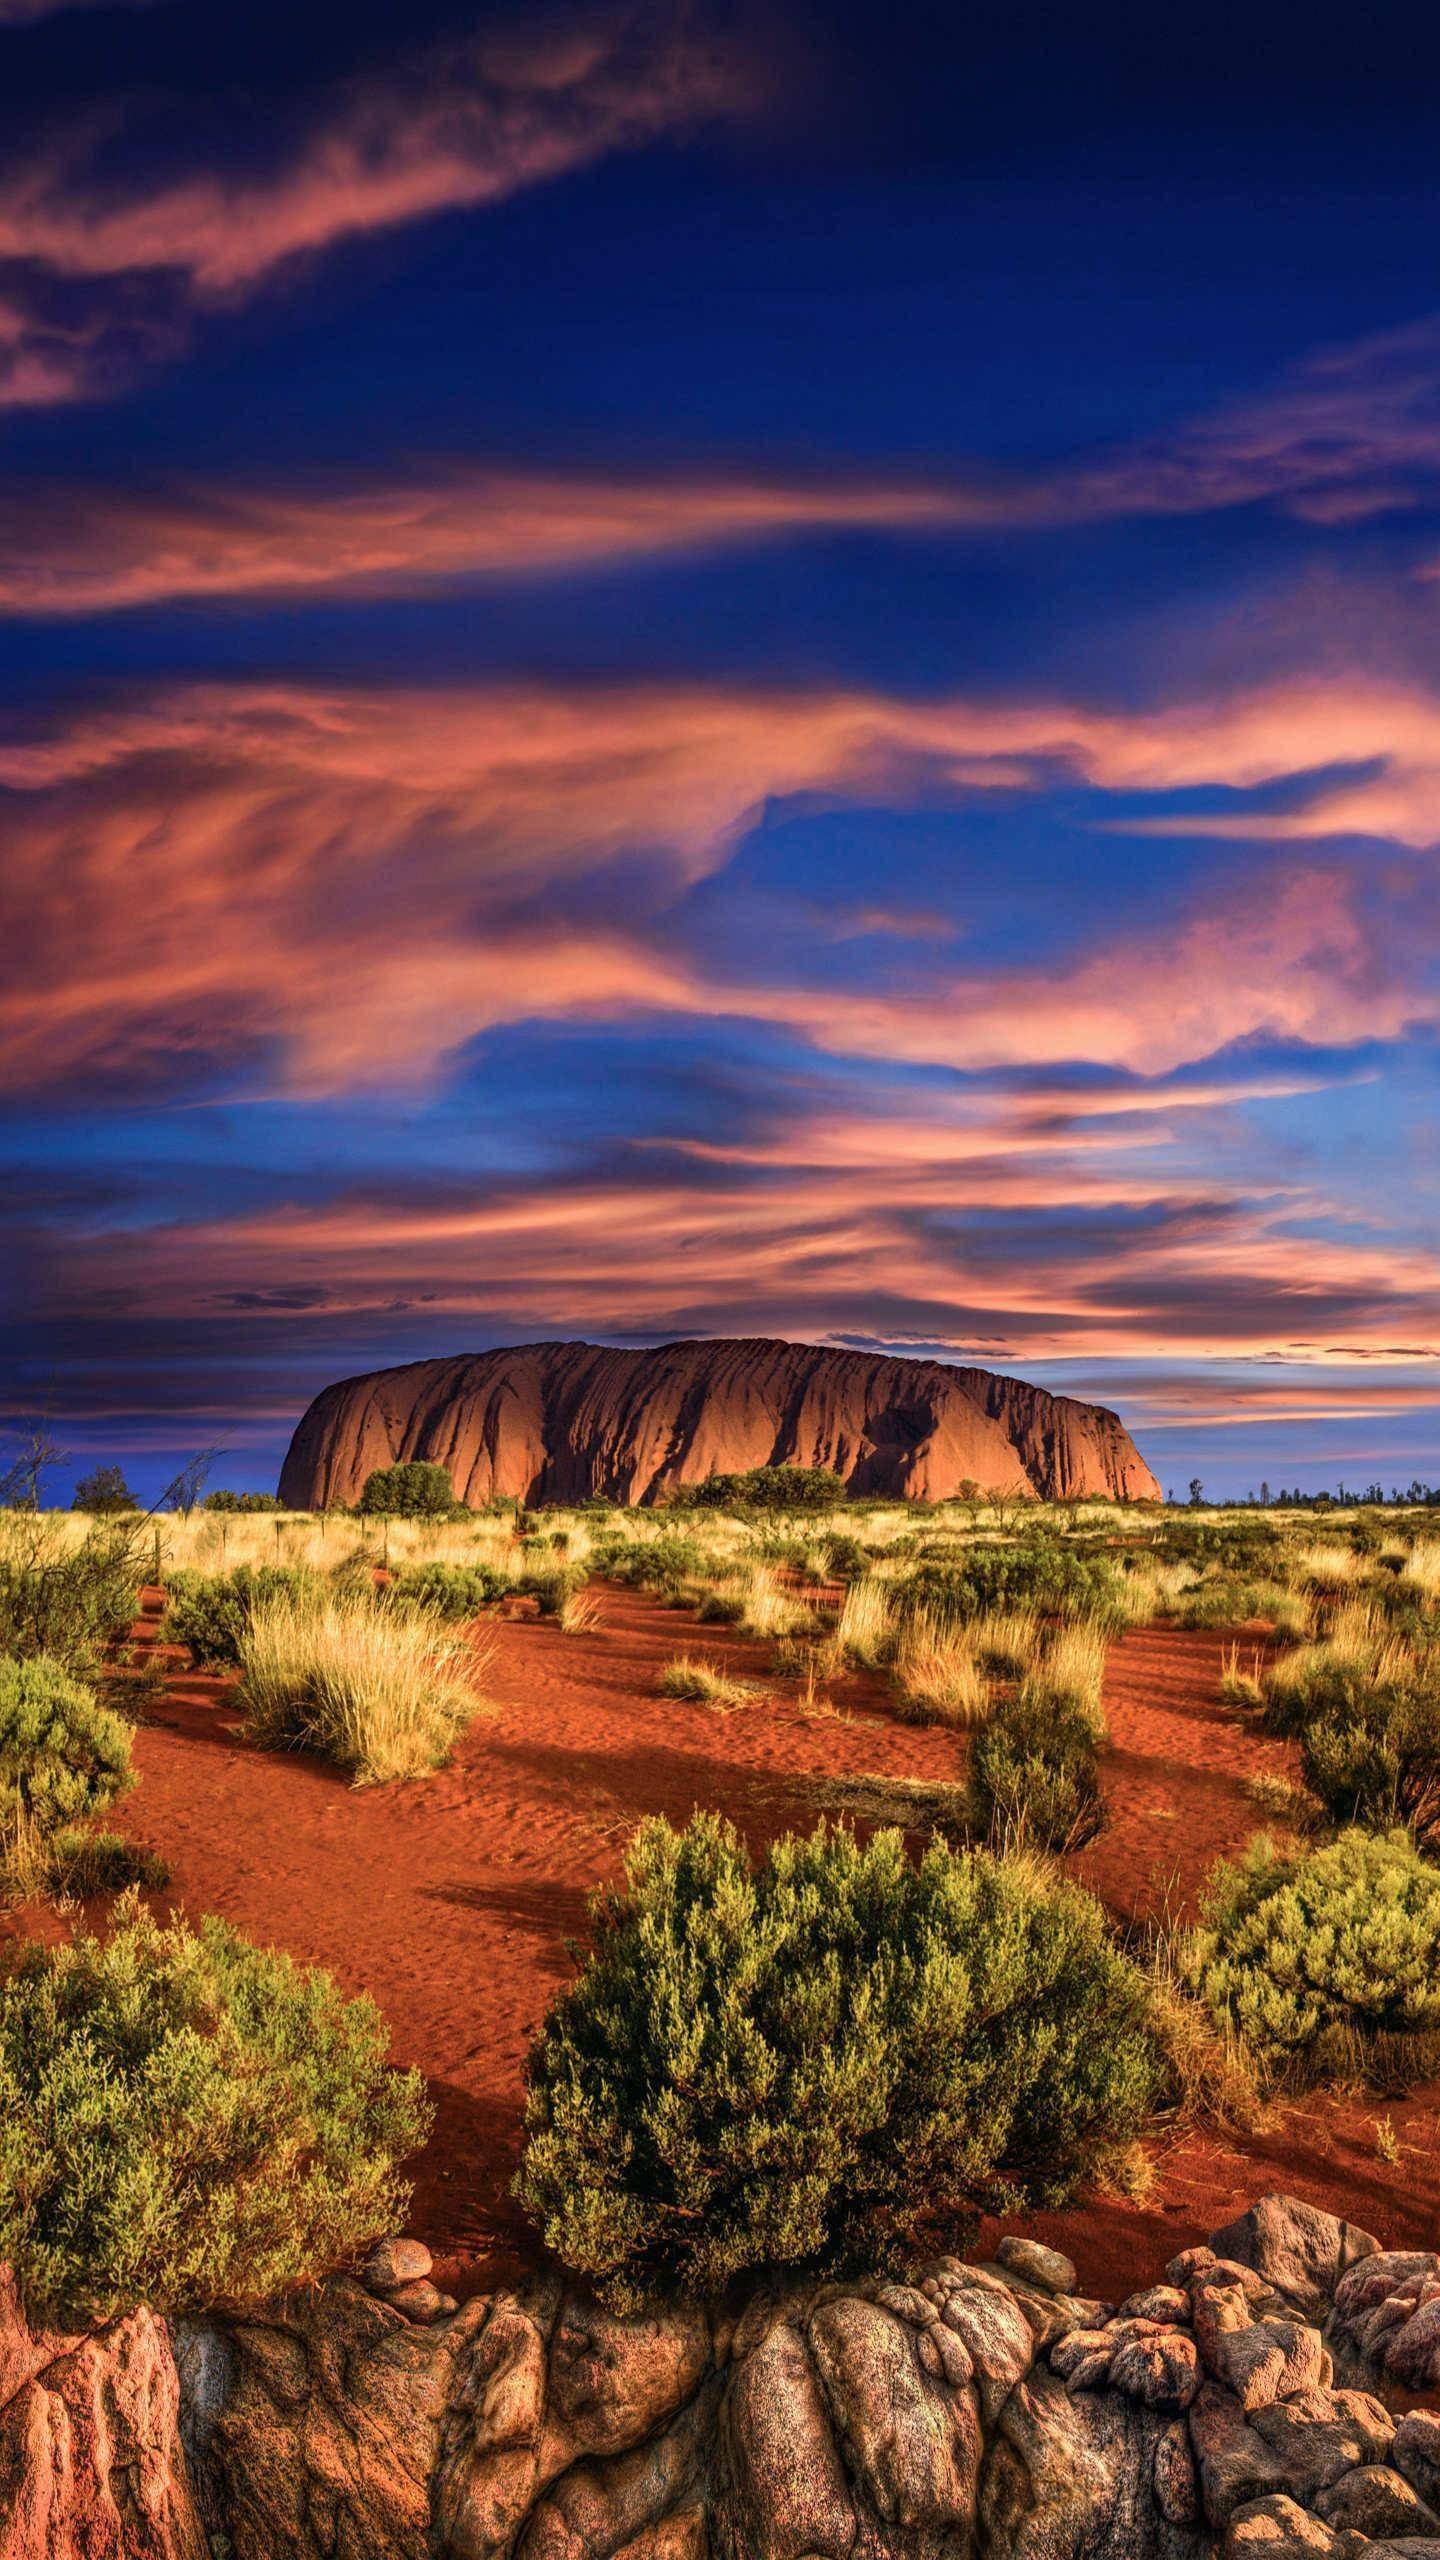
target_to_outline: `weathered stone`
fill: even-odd
[[[30,2327],[6,2270],[0,2285],[0,2368],[6,2384],[0,2415],[0,2552],[5,2560],[163,2560],[206,2560],[207,2546],[182,2439],[177,2372],[166,2328],[145,2308],[87,2334],[65,2335]]]
[[[1440,2414],[1432,2410],[1415,2410],[1403,2415],[1396,2426],[1390,2450],[1390,2459],[1425,2502],[1440,2512]]]
[[[1227,2528],[1223,2548],[1224,2560],[1339,2560],[1342,2548],[1341,2536],[1286,2495],[1275,2495],[1248,2504],[1237,2511]]]
[[[569,2468],[530,2514],[516,2547],[516,2560],[609,2560],[622,2551],[632,2560],[688,2560],[704,2551],[705,2515],[704,2490],[721,2380],[713,2375],[668,2429],[627,2453],[605,2461],[581,2461]]]
[[[1113,2355],[1110,2367],[1111,2387],[1150,2408],[1176,2414],[1188,2409],[1201,2383],[1199,2360],[1193,2340],[1181,2330],[1167,2330],[1128,2338]]]
[[[1065,2381],[1072,2392],[1092,2390],[1105,2384],[1109,2378],[1113,2347],[1109,2331],[1102,2329],[1071,2332],[1053,2346],[1050,2353],[1050,2367]]]
[[[370,2254],[358,2270],[359,2280],[371,2290],[389,2294],[402,2285],[428,2278],[433,2270],[432,2254],[424,2244],[411,2238],[395,2237],[380,2243]]]
[[[420,2278],[395,2286],[386,2297],[390,2306],[412,2322],[426,2324],[441,2316],[447,2299],[429,2279]]]
[[[1202,2512],[1199,2480],[1187,2427],[1178,2419],[1163,2428],[1156,2439],[1152,2469],[1153,2486],[1157,2507],[1167,2522],[1191,2528],[1199,2524]]]
[[[980,2505],[984,2549],[1007,2560],[1142,2560],[1176,2560],[1199,2549],[1194,2532],[1167,2517],[1156,2498],[1155,2477],[1157,2442],[1166,2430],[1153,2415],[1109,2395],[1073,2398],[1057,2377],[1040,2367],[1006,2401],[982,2476]]]
[[[1388,2340],[1385,2357],[1385,2370],[1393,2379],[1418,2391],[1440,2385],[1440,2277],[1433,2292],[1422,2300],[1417,2310]]]
[[[1279,2458],[1292,2494],[1308,2503],[1355,2465],[1372,2463],[1388,2455],[1394,2434],[1394,2420],[1381,2402],[1365,2392],[1309,2390],[1255,2411],[1250,2422]]]
[[[1397,2537],[1440,2537],[1440,2518],[1419,2497],[1413,2487],[1398,2471],[1384,2464],[1368,2464],[1346,2472],[1333,2485],[1320,2492],[1314,2501],[1316,2512],[1334,2526],[1358,2531],[1373,2540]]]
[[[1188,2414],[1190,2437],[1197,2464],[1205,2515],[1213,2530],[1222,2530],[1241,2506],[1286,2490],[1287,2482],[1280,2461],[1246,2419],[1234,2398],[1211,2383],[1203,2383]]]
[[[1300,2200],[1282,2194],[1263,2197],[1238,2218],[1210,2235],[1210,2245],[1219,2257],[1251,2268],[1309,2319],[1322,2319],[1328,2310],[1340,2279],[1350,2265],[1377,2252],[1379,2243],[1365,2230]]]
[[[914,2334],[878,2306],[853,2297],[831,2302],[815,2313],[808,2328],[811,2352],[849,2472],[883,2522],[903,2532],[907,2554],[941,2548],[951,2535],[966,2540],[973,2526],[983,2441],[974,2391],[940,2388],[916,2363]]]
[[[1349,2270],[1337,2288],[1329,2332],[1339,2348],[1383,2370],[1411,2389],[1425,2389],[1440,2381],[1440,2257],[1426,2252],[1380,2252]]]
[[[631,2449],[684,2406],[697,2389],[710,2357],[710,2332],[703,2312],[686,2308],[622,2320],[593,2303],[567,2297],[549,2338],[547,2396],[541,2470],[546,2479],[580,2457],[613,2455]]]
[[[1018,2304],[1005,2287],[968,2269],[963,2271],[946,2301],[942,2315],[945,2326],[961,2339],[971,2358],[984,2422],[990,2428],[1013,2387],[1030,2370],[1035,2354],[1035,2337]]]
[[[434,2515],[444,2549],[457,2560],[493,2560],[507,2552],[540,2487],[539,2454],[547,2390],[547,2325],[512,2295],[500,2294],[484,2307],[473,2331],[457,2343],[441,2454],[433,2492]],[[417,2341],[455,2340],[466,2324],[463,2317],[450,2331],[411,2331]]]
[[[414,2327],[354,2282],[343,2280],[275,2307],[265,2319],[233,2324],[236,2371],[211,2431],[210,2462],[235,2560],[309,2560],[333,2550],[351,2560],[428,2560],[431,2496],[452,2369],[445,2333]]]
[[[1183,2288],[1166,2284],[1154,2286],[1132,2295],[1120,2304],[1116,2317],[1122,2319],[1147,2319],[1168,2327],[1189,2325],[1191,2318],[1190,2294]]]
[[[1072,2261],[1062,2253],[1021,2235],[1005,2235],[998,2243],[995,2254],[999,2267],[1046,2292],[1057,2295],[1074,2295],[1078,2284],[1077,2271]]]
[[[799,2330],[781,2322],[732,2374],[722,2407],[720,2454],[723,2482],[713,2517],[718,2560],[851,2560],[859,2531],[853,2496],[831,2433],[821,2389]]]

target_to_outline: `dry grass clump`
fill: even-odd
[[[1364,1578],[1368,1561],[1353,1548],[1331,1542],[1313,1544],[1299,1549],[1294,1558],[1294,1570],[1297,1578],[1315,1590],[1326,1593],[1345,1592]]]
[[[735,1622],[744,1633],[763,1639],[776,1639],[814,1632],[814,1612],[787,1591],[773,1567],[763,1563],[752,1566],[742,1586],[740,1615]]]
[[[747,1703],[758,1694],[756,1684],[725,1671],[712,1661],[700,1656],[681,1655],[673,1658],[663,1666],[658,1683],[661,1693],[672,1698],[700,1703],[723,1710]]]
[[[973,1648],[971,1628],[919,1611],[904,1628],[895,1651],[894,1677],[900,1709],[911,1720],[969,1727],[981,1722],[990,1709],[990,1688]]]
[[[1425,1600],[1440,1599],[1440,1541],[1423,1541],[1417,1543],[1405,1558],[1398,1579],[1408,1588],[1418,1592]]]
[[[1077,1706],[1098,1725],[1102,1722],[1102,1701],[1107,1649],[1104,1631],[1092,1623],[1077,1620],[1054,1631],[1038,1664],[1029,1667],[1037,1668],[1051,1692]]]
[[[258,1609],[241,1649],[239,1695],[250,1734],[265,1746],[312,1748],[352,1773],[357,1785],[418,1776],[443,1764],[460,1732],[486,1707],[475,1684],[486,1657],[472,1639],[426,1616],[385,1610],[366,1594],[326,1594],[318,1599],[276,1600]]]
[[[861,1669],[879,1669],[889,1658],[895,1645],[895,1622],[890,1589],[880,1575],[871,1572],[849,1586],[833,1632],[833,1646],[836,1662],[847,1663]]]
[[[987,1672],[1018,1678],[1037,1667],[1044,1645],[1044,1629],[1040,1617],[1032,1610],[1015,1609],[990,1612],[970,1622],[966,1631],[977,1660]]]

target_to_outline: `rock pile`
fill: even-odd
[[[988,2265],[941,2257],[917,2282],[774,2287],[737,2306],[617,2319],[553,2278],[451,2308],[417,2243],[387,2243],[362,2270],[249,2319],[181,2330],[177,2366],[165,2327],[143,2313],[79,2340],[32,2337],[10,2293],[0,2330],[0,2560],[359,2560],[1078,2560],[1440,2560],[1440,2415],[1404,2400],[1440,2384],[1440,2256],[1384,2252],[1368,2234],[1290,2199],[1269,2198],[1117,2306],[1084,2296],[1070,2260],[1030,2240],[1007,2238]]]

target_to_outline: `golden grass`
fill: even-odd
[[[275,1600],[258,1609],[242,1650],[238,1695],[250,1734],[266,1746],[312,1748],[351,1772],[357,1785],[419,1776],[443,1764],[459,1734],[481,1713],[494,1713],[475,1685],[487,1658],[472,1636],[443,1626],[427,1615],[383,1609],[364,1593],[336,1593],[314,1598]]]
[[[890,1590],[880,1576],[869,1573],[849,1586],[833,1632],[834,1657],[862,1669],[878,1669],[889,1657],[895,1643],[895,1625]]]
[[[814,1631],[813,1611],[785,1588],[772,1565],[758,1564],[750,1569],[741,1589],[741,1611],[736,1623],[743,1632],[757,1638],[772,1639],[793,1636]]]
[[[657,1684],[662,1694],[676,1699],[700,1703],[723,1709],[746,1703],[758,1693],[755,1684],[725,1671],[712,1661],[700,1656],[682,1655],[673,1658],[663,1666]]]
[[[985,1719],[992,1701],[989,1685],[971,1646],[971,1630],[952,1621],[940,1621],[922,1612],[913,1617],[902,1632],[895,1652],[894,1677],[900,1708],[912,1720],[970,1728]]]
[[[1049,1639],[1038,1666],[1039,1674],[1053,1691],[1072,1701],[1098,1725],[1101,1718],[1107,1647],[1104,1631],[1089,1621],[1073,1621],[1058,1628]]]

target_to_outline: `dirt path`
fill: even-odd
[[[194,1675],[178,1655],[164,1701],[137,1739],[141,1785],[123,1809],[124,1827],[168,1860],[171,1904],[221,1913],[252,1937],[326,1965],[347,1989],[371,1992],[390,2023],[396,2056],[425,2070],[437,2108],[436,2134],[418,2166],[412,2225],[435,2249],[441,2280],[462,2294],[496,2282],[533,2260],[533,2244],[508,2194],[520,2147],[523,2059],[555,1989],[571,1974],[590,1889],[617,1876],[624,1839],[650,1813],[683,1823],[697,1806],[725,1811],[757,1847],[780,1830],[814,1821],[817,1787],[840,1775],[943,1781],[962,1774],[963,1742],[896,1722],[881,1681],[849,1680],[834,1692],[838,1713],[806,1713],[793,1684],[768,1677],[764,1649],[628,1591],[601,1589],[595,1626],[577,1637],[520,1618],[486,1625],[484,1686],[499,1712],[466,1735],[448,1768],[423,1782],[356,1791],[322,1762],[255,1750],[238,1730],[228,1681]],[[1285,1749],[1244,1732],[1218,1701],[1223,1638],[1154,1628],[1129,1632],[1113,1649],[1107,1695],[1113,1742],[1104,1774],[1112,1821],[1076,1868],[1121,1911],[1188,1906],[1208,1864],[1257,1827],[1245,1779],[1286,1765]],[[1259,2191],[1281,2185],[1337,2205],[1402,2243],[1434,2242],[1440,2229],[1440,2158],[1432,2094],[1390,2109],[1401,2165],[1380,2158],[1376,2103],[1314,2102],[1245,2151],[1194,2135],[1163,2160],[1157,2192],[1144,2204],[1091,2202],[1042,2226],[1070,2246],[1082,2221],[1086,2280],[1118,2294]],[[677,1651],[700,1652],[763,1683],[763,1699],[725,1714],[657,1695],[659,1668]],[[148,1594],[144,1632],[154,1641],[160,1595]]]

